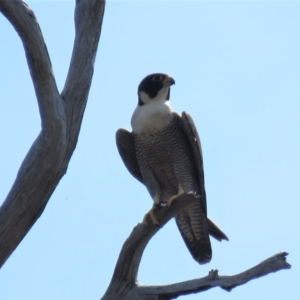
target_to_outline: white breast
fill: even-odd
[[[168,101],[153,101],[153,102],[145,104],[141,106],[138,105],[133,113],[131,121],[132,131],[137,134],[144,132],[156,131],[161,129],[168,125],[170,116],[172,112],[171,106]]]

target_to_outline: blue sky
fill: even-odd
[[[77,146],[67,172],[52,196],[43,214],[0,271],[1,300],[35,299],[98,299],[103,295],[110,280],[121,246],[133,228],[150,208],[152,201],[145,188],[128,173],[119,157],[115,143],[115,131],[121,127],[130,129],[130,118],[137,103],[136,88],[142,77],[153,72],[166,72],[176,79],[176,83],[171,92],[171,104],[177,112],[188,111],[194,119],[202,142],[209,216],[225,231],[231,241],[220,243],[212,240],[213,258],[209,265],[200,266],[191,258],[172,219],[150,242],[142,259],[138,279],[141,284],[166,284],[206,276],[211,269],[218,269],[220,274],[227,275],[238,273],[281,251],[289,251],[288,261],[293,265],[291,270],[279,272],[251,282],[228,293],[220,289],[214,289],[201,294],[187,296],[179,299],[239,300],[266,299],[297,299],[300,257],[299,229],[300,109],[300,63],[299,56],[300,2],[191,1],[108,1],[95,67],[93,82]],[[8,21],[0,15],[1,98],[0,138],[2,142],[0,161],[0,204],[4,199],[15,178],[18,168],[40,129],[40,121],[34,92],[20,39]],[[73,15],[74,1],[36,1],[28,2],[38,18],[48,49],[59,89],[63,87],[70,59],[74,36]]]

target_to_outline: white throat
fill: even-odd
[[[172,112],[172,109],[168,101],[160,99],[153,99],[152,101],[145,104],[141,106],[137,106],[132,116],[131,121],[132,131],[137,134],[150,132],[157,131],[162,129],[168,125],[170,116]]]

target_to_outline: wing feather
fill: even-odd
[[[183,239],[186,245],[194,259],[201,264],[208,263],[211,259],[212,255],[212,251],[208,231],[208,226],[201,203],[197,202],[187,208],[183,210],[175,217],[176,223]]]
[[[135,178],[142,183],[144,183],[143,180],[142,175],[140,171],[136,156],[135,144],[134,143],[134,138],[131,132],[130,132],[125,129],[119,129],[116,133],[116,142],[119,153],[126,167],[131,174]]]
[[[200,185],[200,190],[202,202],[205,214],[205,217],[207,217],[207,210],[206,197],[204,177],[203,159],[201,143],[196,127],[191,116],[187,112],[183,112],[181,117],[182,121],[182,127],[185,134],[188,139],[192,152],[193,157],[197,171],[197,175],[198,181]],[[208,218],[207,219],[208,231],[210,235],[219,241],[228,240],[228,238],[217,225]]]
[[[185,134],[188,139],[192,152],[195,167],[197,172],[197,176],[200,187],[201,198],[205,215],[206,217],[207,215],[206,193],[205,190],[204,179],[203,160],[201,144],[199,136],[195,125],[191,117],[188,113],[184,112],[182,114],[182,127]]]

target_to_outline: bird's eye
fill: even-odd
[[[153,81],[159,81],[163,78],[162,77],[161,75],[157,75],[153,76],[152,80],[153,78]]]

